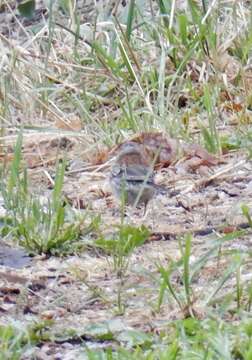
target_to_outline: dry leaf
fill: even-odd
[[[24,139],[24,150],[23,154],[29,168],[33,168],[45,165],[50,165],[55,164],[56,160],[57,160],[61,157],[63,157],[66,152],[73,148],[76,143],[76,141],[66,136],[62,135],[54,136],[56,135],[46,135],[42,136],[39,133],[39,136],[35,135],[29,140]]]
[[[196,163],[196,158],[200,159],[199,160],[197,165],[195,166],[197,167],[201,165],[209,166],[213,166],[218,164],[219,163],[219,159],[215,156],[211,154],[201,146],[197,144],[188,144],[184,143],[183,145],[184,155],[188,159],[195,158],[194,163],[195,165]]]
[[[26,284],[28,281],[28,279],[24,277],[19,276],[15,274],[11,274],[10,272],[0,272],[0,280],[1,278],[9,282],[13,283]]]
[[[224,110],[232,112],[241,112],[243,109],[243,105],[241,103],[237,103],[233,102],[230,101],[230,102],[225,103],[223,107],[224,109]]]
[[[33,310],[32,309],[29,305],[26,305],[23,310],[23,314],[26,315],[24,314],[29,314],[38,315],[38,312]]]
[[[95,155],[93,159],[92,163],[96,165],[103,164],[108,158],[108,149],[104,149],[106,148],[96,151]]]
[[[47,311],[42,312],[40,316],[43,320],[50,320],[56,317],[56,315],[55,311],[51,310],[47,310]]]
[[[55,126],[59,129],[61,129],[73,131],[80,131],[82,128],[82,122],[81,118],[75,115],[71,115],[73,116],[69,116],[67,120],[63,119],[60,120],[58,117],[55,121]]]
[[[51,310],[43,311],[40,316],[41,318],[45,320],[49,320],[57,318],[60,318],[65,316],[67,310],[63,308],[55,308],[57,309]]]
[[[6,294],[3,298],[3,302],[7,304],[16,304],[16,301],[14,297],[11,297],[7,295]]]
[[[228,81],[228,82],[232,82],[236,79],[240,72],[241,68],[241,63],[234,57],[230,55],[226,52],[217,54],[213,60],[213,62],[216,68],[223,73],[224,73]]]
[[[0,295],[19,295],[20,293],[20,289],[15,287],[0,287]]]
[[[244,84],[245,90],[249,95],[251,93],[252,85],[252,70],[251,66],[247,68],[241,73]]]

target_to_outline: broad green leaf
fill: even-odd
[[[19,3],[18,8],[18,10],[21,16],[28,18],[32,18],[35,10],[35,0],[26,0]]]

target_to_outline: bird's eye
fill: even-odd
[[[111,171],[114,176],[116,176],[120,174],[121,170],[120,166],[116,165],[115,164],[112,168],[112,171]]]

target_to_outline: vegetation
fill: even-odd
[[[7,211],[6,218],[6,226],[3,227],[2,234],[9,234],[18,240],[19,244],[23,246],[31,253],[47,254],[71,251],[73,251],[73,247],[72,243],[77,241],[80,237],[81,233],[81,226],[84,223],[85,217],[79,215],[64,203],[62,193],[65,163],[59,164],[55,175],[55,183],[51,197],[44,201],[41,196],[32,194],[29,190],[26,169],[21,175],[21,155],[22,137],[20,134],[15,148],[14,156],[8,176],[3,176],[2,187],[2,194]],[[94,231],[97,224],[97,219],[93,219],[83,231],[87,235],[89,232]]]
[[[4,0],[0,9],[0,40],[2,56],[0,64],[1,173],[1,194],[4,212],[1,216],[1,236],[9,246],[20,245],[31,255],[46,254],[50,259],[37,260],[46,273],[46,285],[41,294],[29,284],[13,286],[16,293],[13,299],[12,285],[0,286],[0,296],[3,301],[3,319],[0,326],[0,359],[35,359],[38,351],[71,356],[77,359],[133,359],[160,360],[165,359],[252,360],[252,331],[251,308],[252,300],[250,236],[252,227],[250,161],[252,149],[251,107],[252,103],[251,76],[252,12],[247,1],[165,0],[153,1],[129,0],[125,8],[119,1],[112,6],[110,1],[98,2],[95,8],[86,8],[80,1],[60,0],[38,5],[34,0],[15,2]],[[223,210],[225,216],[206,236],[198,235],[191,224],[206,216],[210,225],[216,224],[217,213],[208,214],[208,203],[188,200],[189,205],[183,205],[186,228],[180,235],[165,231],[174,224],[168,223],[160,239],[155,228],[162,217],[154,219],[152,230],[124,219],[124,208],[114,223],[104,210],[111,207],[106,191],[95,189],[96,176],[109,149],[138,133],[147,131],[153,133],[158,131],[190,144],[199,144],[210,153],[220,158],[227,167],[218,173],[226,175],[232,164],[242,161],[246,168],[246,175],[234,172],[228,186],[214,189],[211,199],[218,199],[220,203],[226,193],[238,200]],[[92,193],[94,200],[86,204],[82,197],[77,206],[68,200],[64,188],[65,180],[78,173],[72,182],[78,182],[81,169],[87,176],[82,183],[83,193]],[[208,190],[201,188],[202,184],[215,182],[213,177],[197,175],[196,181],[202,199]],[[243,221],[229,227],[228,215],[236,211]],[[82,160],[80,169],[71,168],[74,157]],[[73,152],[70,137],[83,146]],[[54,136],[64,136],[63,141],[55,143],[50,139]],[[239,176],[245,178],[243,187],[236,187]],[[17,314],[22,325],[11,321]],[[40,181],[43,173],[50,184]],[[74,201],[77,190],[73,187],[71,194]],[[167,208],[167,219],[175,214]],[[150,246],[157,247],[153,256]],[[177,168],[174,177],[181,175]],[[220,184],[228,178],[221,177]],[[192,210],[198,205],[197,214]],[[176,203],[177,209],[182,201]]]

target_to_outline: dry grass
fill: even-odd
[[[210,1],[206,9],[201,10],[206,1],[130,1],[125,8],[119,1],[116,7],[98,2],[96,7],[86,1],[65,2],[68,12],[62,10],[63,2],[53,2],[47,9],[43,2],[38,3],[39,11],[35,20],[27,20],[18,15],[14,3],[3,0],[0,6],[0,88],[1,160],[9,165],[13,159],[13,145],[21,128],[24,136],[22,152],[27,168],[32,192],[50,199],[58,159],[66,155],[68,163],[64,180],[64,194],[73,207],[80,207],[92,217],[101,215],[99,233],[110,238],[120,220],[113,210],[113,200],[106,179],[110,163],[96,166],[97,161],[105,159],[108,149],[142,131],[161,131],[179,140],[200,144],[221,158],[221,162],[201,172],[182,165],[185,159],[177,159],[168,169],[158,170],[158,181],[169,187],[169,195],[154,199],[146,220],[133,211],[129,221],[138,227],[144,223],[152,233],[150,241],[135,251],[125,274],[116,277],[111,266],[111,256],[96,248],[94,239],[97,235],[82,238],[82,250],[62,258],[37,256],[28,267],[11,272],[25,279],[5,277],[9,270],[3,267],[1,274],[2,324],[17,328],[22,340],[12,346],[23,359],[44,357],[70,359],[196,359],[197,353],[201,359],[250,359],[252,351],[249,341],[251,294],[250,216],[244,216],[241,205],[246,204],[250,209],[252,204],[251,177],[251,95],[251,10],[249,1]],[[13,343],[12,333],[5,335],[0,327],[0,338],[5,339],[6,349]],[[125,353],[102,354],[97,348],[114,349],[124,348]],[[85,345],[94,349],[94,354],[84,355]],[[24,335],[18,323],[25,324],[28,334]],[[128,13],[129,3],[135,5],[133,14]],[[189,231],[194,236],[190,244],[187,235]],[[31,325],[41,326],[42,330],[30,329]],[[4,240],[13,244],[10,234]],[[140,331],[134,337],[130,331]]]

